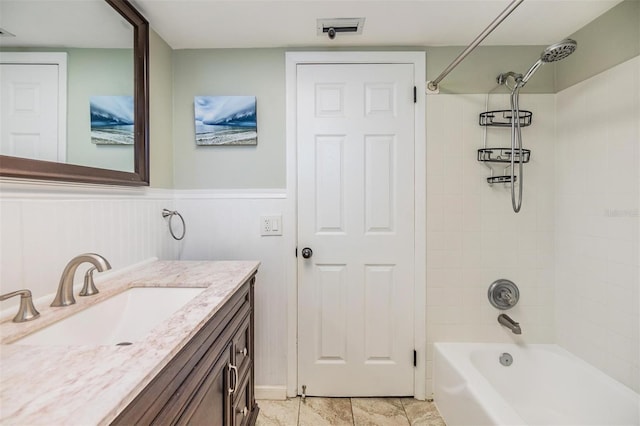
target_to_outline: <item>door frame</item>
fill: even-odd
[[[414,370],[414,397],[423,401],[426,397],[426,365],[427,361],[426,342],[426,128],[425,103],[426,53],[417,51],[395,52],[380,51],[364,52],[285,52],[286,93],[286,152],[287,212],[286,217],[290,218],[290,224],[286,228],[292,231],[288,240],[293,255],[297,241],[297,121],[297,66],[304,64],[365,64],[369,63],[386,64],[412,64],[414,68],[414,84],[417,96],[414,114],[414,204],[415,211],[414,228],[415,235],[414,246],[414,343],[417,354],[417,364]],[[297,259],[292,256],[292,261],[287,263],[286,277],[288,310],[287,315],[287,397],[297,396],[298,380],[297,366],[298,362],[298,294]]]
[[[58,68],[58,151],[58,162],[66,162],[67,130],[67,52],[0,52],[0,64],[45,65],[56,65]]]

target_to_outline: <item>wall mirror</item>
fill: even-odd
[[[0,5],[0,76],[2,80],[0,162],[0,176],[115,185],[143,186],[149,184],[149,103],[148,74],[149,32],[148,21],[126,0],[3,0]]]

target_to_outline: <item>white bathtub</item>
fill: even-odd
[[[434,393],[436,405],[448,426],[469,425],[607,425],[640,425],[640,395],[563,349],[555,345],[537,344],[531,345],[464,343],[436,343],[434,359]],[[500,364],[499,357],[504,351],[512,355],[513,363],[508,367]]]

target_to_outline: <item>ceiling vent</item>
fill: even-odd
[[[322,19],[317,19],[317,35],[321,36],[328,35],[331,39],[335,38],[336,34],[361,34],[363,29],[365,18],[334,18],[328,19],[324,18]]]

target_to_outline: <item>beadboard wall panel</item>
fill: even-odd
[[[255,288],[255,354],[256,358],[255,381],[257,387],[271,386],[284,387],[287,383],[287,292],[286,279],[287,263],[294,259],[295,244],[288,239],[293,236],[292,221],[286,211],[286,199],[284,193],[272,193],[244,191],[235,192],[215,191],[184,191],[176,190],[175,208],[183,214],[187,227],[187,235],[180,245],[176,258],[182,260],[257,260],[261,262]],[[260,236],[260,216],[282,215],[283,236]]]
[[[103,255],[110,263],[115,271],[150,258],[173,259],[175,250],[175,243],[169,235],[166,222],[161,215],[162,208],[171,208],[173,204],[172,191],[88,189],[71,186],[39,184],[9,184],[3,183],[0,198],[0,291],[4,293],[24,288],[30,289],[35,299],[56,293],[62,271],[70,259],[84,252],[94,252]],[[82,284],[83,272],[90,266],[86,264],[77,270],[75,284]],[[3,302],[2,311],[14,310],[17,300]]]

